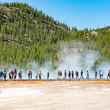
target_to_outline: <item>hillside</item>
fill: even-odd
[[[101,59],[99,60],[105,60],[109,61],[110,57],[110,27],[108,26],[109,27],[100,28],[91,30],[85,29],[81,31],[78,31],[76,37],[77,35],[77,39],[82,41],[83,42],[87,44],[88,49],[96,50],[97,51],[101,54]]]
[[[46,15],[40,11],[38,11],[34,9],[26,4],[16,3],[6,3],[4,4],[0,4],[0,51],[0,60],[1,65],[6,64],[15,64],[19,65],[24,63],[24,64],[31,61],[35,61],[40,63],[41,65],[45,60],[49,60],[56,59],[57,61],[57,48],[59,48],[57,44],[60,41],[64,40],[68,37],[70,30],[68,26],[64,24],[54,20],[53,18]]]
[[[82,43],[87,44],[87,48],[99,51],[101,55],[105,58],[110,58],[110,27],[108,27],[97,29],[87,30],[89,29],[79,30],[77,28],[73,28],[71,29],[66,25],[57,21],[45,14],[43,12],[33,8],[26,4],[18,3],[6,3],[4,4],[0,4],[0,65],[16,64],[16,65],[20,66],[24,64],[24,65],[30,62],[34,61],[40,64],[42,64],[46,61],[50,61],[55,62],[59,59],[59,54],[58,56],[59,50],[59,46],[60,42],[66,41],[67,42],[74,40],[84,42]]]

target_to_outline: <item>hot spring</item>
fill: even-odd
[[[28,63],[27,65],[27,69],[22,68],[22,69],[15,66],[17,65],[12,65],[10,66],[8,71],[10,71],[14,68],[17,68],[18,71],[22,70],[23,74],[23,79],[28,79],[28,78],[27,74],[30,69],[32,70],[33,74],[33,79],[35,79],[36,74],[38,74],[40,70],[42,73],[42,78],[45,79],[47,78],[47,72],[50,72],[50,78],[53,79],[57,79],[57,74],[59,70],[63,72],[63,74],[66,69],[68,71],[71,70],[77,71],[76,70],[80,72],[82,69],[84,72],[84,78],[87,72],[88,69],[91,79],[93,78],[96,70],[99,71],[101,71],[104,75],[104,77],[105,79],[108,73],[109,68],[110,70],[110,63],[108,62],[101,62],[101,64],[97,66],[96,63],[96,61],[100,59],[101,57],[100,53],[97,51],[92,50],[88,49],[86,45],[85,45],[81,42],[76,42],[74,41],[69,44],[63,43],[60,44],[59,57],[59,61],[56,62],[57,67],[55,70],[52,65],[54,65],[50,62],[46,62],[41,66],[34,62]]]

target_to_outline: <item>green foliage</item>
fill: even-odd
[[[86,29],[82,30],[79,30],[75,27],[71,29],[66,25],[62,23],[60,23],[47,15],[46,15],[41,11],[36,10],[38,9],[33,9],[33,8],[26,4],[18,3],[7,3],[3,4],[0,4],[0,64],[2,65],[6,65],[15,64],[19,66],[24,65],[30,62],[34,61],[42,65],[45,61],[52,61],[54,66],[56,64],[54,64],[59,58],[59,54],[58,56],[59,50],[59,42],[62,41],[68,42],[72,40],[80,40],[85,43],[87,43],[88,48],[93,49],[98,49],[102,55],[107,57],[108,59],[110,56],[110,45],[109,47],[110,41],[110,29],[109,27],[101,29],[91,30]],[[97,35],[91,32],[94,31],[98,33]]]
[[[110,59],[110,27],[104,27],[106,28],[102,28],[93,30],[89,30],[85,29],[87,30],[78,31],[77,34],[77,38],[76,39],[80,40],[89,45],[87,45],[88,47],[88,49],[96,50],[100,52],[101,56],[106,58]]]
[[[58,52],[58,43],[59,42],[65,39],[69,39],[68,38],[70,34],[70,30],[68,26],[64,24],[54,20],[53,18],[46,15],[41,11],[36,11],[38,10],[34,9],[26,4],[16,3],[6,3],[4,4],[0,4],[0,63],[3,64],[15,64],[19,66],[23,64],[25,64],[29,62],[34,61],[38,62],[40,64],[47,60],[52,60],[50,61],[56,60],[56,57],[54,57]]]

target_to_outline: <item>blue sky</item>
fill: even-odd
[[[69,26],[78,27],[79,29],[88,28],[94,28],[106,26],[110,25],[110,0],[0,0],[0,2],[14,2],[16,1],[23,2],[27,3],[35,8],[36,8],[55,18],[55,19],[65,23],[69,25]]]

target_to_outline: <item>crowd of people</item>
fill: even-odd
[[[79,71],[81,72],[77,71],[69,71],[65,70],[64,72],[60,71],[59,70],[57,76],[57,80],[90,80],[91,78],[90,79],[90,74],[88,70],[87,70],[85,75],[83,70]],[[17,72],[17,69],[14,69],[9,72],[8,73],[5,69],[2,71],[0,71],[0,79],[3,80],[15,80],[20,79],[18,80],[23,80],[23,72],[21,71]],[[104,79],[103,74],[101,71],[96,72],[98,71],[94,72],[94,80],[103,79]],[[34,79],[39,80],[43,80],[43,76],[42,78],[43,73],[40,71],[41,72],[37,73]],[[29,70],[27,74],[28,78],[28,80],[32,80],[33,78],[33,74],[32,70]],[[46,77],[47,80],[51,80],[50,74],[51,73],[47,72]],[[109,80],[110,80],[110,71],[109,69],[106,79]]]
[[[71,70],[73,71],[66,71],[65,69],[64,74],[64,79],[75,80],[90,80],[91,78],[90,79],[90,74],[88,70],[86,71],[86,75],[84,75],[84,71],[82,69],[80,72],[76,71]],[[103,79],[103,73],[101,71],[97,72],[97,70],[94,74],[94,78],[95,80],[99,79]],[[58,76],[62,76],[63,75],[62,71],[59,71],[58,74]],[[109,70],[107,77],[107,79],[110,79],[110,72]],[[85,77],[84,78],[84,76],[85,76]]]

